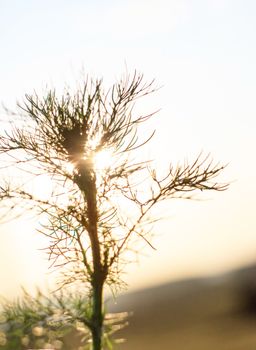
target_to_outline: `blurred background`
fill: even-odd
[[[42,92],[47,85],[61,90],[65,84],[73,85],[87,74],[94,77],[103,77],[107,87],[127,71],[132,73],[134,68],[143,73],[147,81],[154,79],[160,89],[148,98],[139,102],[139,110],[146,114],[161,109],[142,132],[148,132],[152,128],[157,130],[156,135],[145,152],[145,158],[156,159],[155,164],[160,171],[171,162],[175,165],[185,159],[192,160],[201,152],[210,153],[215,160],[228,165],[219,181],[232,183],[227,192],[202,194],[199,201],[171,201],[161,207],[161,215],[166,218],[155,225],[153,243],[157,251],[146,247],[136,264],[127,266],[123,277],[127,284],[127,292],[131,293],[128,309],[138,310],[129,329],[135,337],[143,310],[148,309],[147,322],[154,316],[153,328],[158,342],[160,329],[163,338],[181,324],[173,344],[174,349],[191,349],[189,336],[187,346],[178,347],[180,337],[196,328],[205,341],[201,348],[211,349],[206,345],[212,322],[218,323],[220,315],[238,310],[242,301],[236,296],[241,292],[235,278],[241,274],[229,274],[230,271],[254,264],[256,260],[256,223],[255,214],[256,194],[255,175],[256,167],[255,154],[256,108],[255,99],[256,83],[255,0],[129,0],[90,1],[74,0],[36,1],[0,0],[0,99],[3,105],[15,110],[16,101],[22,101],[24,93]],[[0,236],[0,295],[16,298],[22,285],[32,292],[36,284],[42,287],[54,285],[55,276],[50,272],[47,257],[40,249],[47,245],[47,241],[36,233],[37,220],[20,219],[19,221],[2,224]],[[235,326],[219,324],[220,333],[232,335],[241,327],[238,322]],[[252,345],[226,345],[225,349],[253,349]],[[223,290],[224,305],[215,308],[215,299]],[[183,306],[185,324],[176,317],[178,305]],[[144,307],[139,290],[145,290],[153,299],[142,298],[148,305]],[[208,309],[202,296],[205,291],[213,303]],[[250,317],[245,331],[251,332],[256,323]],[[251,267],[249,275],[243,273],[243,279],[253,281],[254,271]],[[37,187],[47,192],[48,182],[43,180]],[[158,348],[151,339],[145,349]],[[119,304],[120,309],[127,306],[121,297]],[[170,286],[170,296],[161,286]],[[167,303],[171,306],[167,318],[165,310]],[[132,349],[136,349],[136,340],[131,340]],[[171,327],[163,328],[170,321]],[[215,342],[213,348],[221,348]],[[256,343],[254,335],[250,342]],[[197,340],[197,350],[201,346]],[[189,282],[177,282],[185,279]]]

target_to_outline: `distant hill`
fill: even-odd
[[[109,310],[113,312],[128,311],[134,313],[129,319],[129,326],[119,332],[118,336],[126,338],[126,342],[115,347],[118,350],[154,350],[158,349],[169,350],[256,350],[256,265],[216,277],[195,279],[174,282],[124,295],[119,297],[116,304],[109,304]]]

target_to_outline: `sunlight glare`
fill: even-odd
[[[69,162],[65,164],[66,170],[69,174],[73,174],[74,170],[75,167],[73,166],[75,165],[70,162]]]
[[[94,155],[94,159],[95,169],[101,171],[106,169],[110,167],[112,162],[113,162],[113,152],[110,150],[112,149],[105,149],[98,152]]]

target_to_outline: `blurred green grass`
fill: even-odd
[[[115,303],[111,297],[107,302],[107,320],[105,324],[106,340],[112,337],[112,331],[114,339],[127,339],[124,343],[114,344],[113,350],[151,350],[160,349],[169,350],[256,350],[256,265],[214,277],[185,280],[169,283],[125,294],[118,297]],[[7,343],[0,340],[0,348],[8,350],[18,350],[41,347],[38,342],[54,345],[56,349],[67,350],[76,350],[88,348],[89,333],[86,327],[81,330],[81,323],[76,321],[84,314],[89,306],[83,296],[73,294],[52,294],[48,297],[39,292],[35,298],[24,292],[23,298],[12,303],[3,304],[3,318],[0,322],[0,335],[6,332]],[[126,323],[126,312],[130,313],[129,325],[115,332],[121,325]],[[42,330],[42,334],[34,334],[35,329]]]

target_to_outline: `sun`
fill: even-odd
[[[113,162],[113,154],[112,150],[108,149],[104,149],[96,153],[93,158],[94,160],[94,165],[96,170],[99,171],[103,171],[110,167]]]

